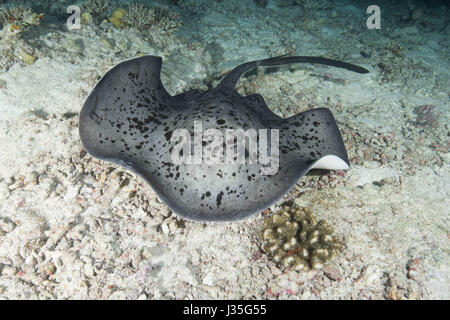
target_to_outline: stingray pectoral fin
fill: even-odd
[[[82,142],[87,151],[94,156],[103,159],[107,159],[111,157],[117,157],[124,148],[124,144],[119,142],[125,139],[130,132],[130,116],[143,118],[142,113],[151,108],[155,112],[164,113],[170,97],[160,80],[160,74],[162,58],[154,56],[143,56],[119,63],[107,72],[99,81],[86,100],[80,112],[79,131]],[[132,123],[136,132],[139,123]],[[153,125],[151,122],[148,126]]]
[[[337,156],[333,155],[326,155],[317,160],[310,168],[311,169],[316,169],[337,170],[345,170],[349,169],[349,165],[342,159]]]
[[[177,101],[185,103],[195,99],[196,98],[200,96],[203,92],[203,91],[197,89],[193,89],[188,91],[187,91],[177,95],[173,96],[174,101]]]
[[[242,99],[246,102],[246,106],[250,112],[255,114],[259,114],[263,121],[268,122],[267,125],[269,127],[271,122],[277,122],[283,120],[269,109],[262,96],[258,94],[253,94],[247,96]]]
[[[315,168],[326,169],[343,170],[349,168],[349,162],[347,152],[340,132],[337,124],[330,110],[325,108],[318,108],[302,112],[283,121],[283,128],[288,128],[289,133],[285,135],[286,143],[296,151],[298,157],[310,165],[309,169]]]

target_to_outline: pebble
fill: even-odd
[[[113,40],[108,39],[104,38],[103,37],[100,41],[100,44],[107,49],[112,50],[114,49],[114,44]]]
[[[29,266],[34,266],[38,263],[37,262],[36,258],[32,256],[28,256],[25,260],[25,263]]]
[[[83,12],[81,18],[81,23],[84,25],[92,25],[94,24],[94,20],[92,16],[89,12]]]
[[[329,279],[335,281],[339,281],[341,280],[341,276],[339,272],[335,267],[331,266],[325,266],[322,270]]]
[[[121,290],[120,291],[116,291],[112,293],[109,297],[109,299],[116,300],[125,300],[127,297],[127,295],[125,291]]]
[[[169,235],[170,231],[169,227],[167,222],[164,221],[168,221],[166,220],[168,219],[164,220],[160,227],[161,228],[161,232],[165,235]]]
[[[64,44],[64,47],[67,51],[78,55],[82,55],[84,51],[85,45],[84,47],[84,43],[82,39],[73,39],[69,38]]]
[[[2,270],[1,269],[2,273],[1,272],[2,276],[14,276],[16,273],[16,269],[13,267],[8,266],[4,266]]]
[[[139,300],[147,300],[147,295],[144,293],[143,293],[136,299]]]
[[[418,282],[422,281],[423,277],[423,270],[421,266],[421,260],[417,258],[413,258],[415,259],[410,259],[407,263],[407,268],[408,272],[407,275],[408,279],[411,279]]]
[[[311,297],[311,291],[309,289],[305,289],[302,294],[301,299],[301,300],[305,300]]]
[[[418,8],[414,9],[411,13],[411,19],[414,21],[420,20],[423,16],[423,10],[421,8]]]
[[[13,231],[16,226],[15,223],[9,220],[4,218],[0,218],[0,230],[2,230],[6,233]]]
[[[267,6],[267,0],[256,0],[254,1],[257,7],[264,8]]]
[[[7,82],[5,80],[1,79],[0,80],[0,89],[6,89],[7,87]]]
[[[29,53],[24,50],[18,50],[17,55],[22,61],[23,62],[28,65],[32,65],[35,62],[36,58],[34,55]]]
[[[209,286],[213,286],[215,282],[215,277],[213,273],[211,272],[207,273],[204,277],[202,282],[204,282],[202,283]]]
[[[384,185],[392,185],[397,184],[397,180],[396,177],[386,177],[388,178],[384,178],[379,181],[379,182],[381,186]]]
[[[144,259],[149,260],[153,258],[158,257],[164,254],[165,253],[165,249],[163,247],[156,245],[157,246],[149,247],[144,247],[142,250],[142,255]]]
[[[191,285],[196,285],[196,281],[194,276],[191,271],[187,266],[179,266],[177,272],[177,277],[178,279]]]

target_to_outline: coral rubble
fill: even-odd
[[[263,250],[269,254],[277,264],[284,268],[291,267],[298,271],[302,270],[319,269],[339,252],[341,246],[339,241],[336,237],[332,236],[333,230],[324,220],[317,221],[312,212],[304,208],[298,208],[286,206],[283,209],[265,219],[260,235],[264,243]]]
[[[40,20],[42,19],[43,15],[39,15],[35,13],[32,13],[31,9],[25,6],[20,5],[14,6],[8,6],[3,5],[0,9],[0,26],[2,26],[3,30],[8,29],[13,33],[20,33],[28,27],[32,25],[36,25],[40,24]]]
[[[0,70],[7,70],[14,62],[19,61],[23,62],[26,64],[33,64],[36,58],[33,49],[19,38],[19,34],[29,28],[29,27],[39,25],[44,14],[34,14],[30,8],[22,4],[17,4],[14,6],[7,6],[3,5],[0,9],[0,26],[2,27],[0,31]]]

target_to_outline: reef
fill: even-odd
[[[323,220],[317,221],[309,209],[302,207],[298,207],[284,206],[282,210],[273,215],[269,216],[264,220],[262,228],[260,232],[260,236],[263,241],[263,250],[282,268],[292,268],[297,271],[313,269],[320,269],[340,251],[341,245],[339,240],[333,235],[333,229]]]
[[[100,16],[105,14],[110,4],[109,0],[88,0],[84,2],[83,2],[81,6],[83,12],[88,12],[93,15],[96,16]]]
[[[3,5],[0,9],[0,26],[4,29],[2,30],[9,28],[11,33],[20,33],[28,27],[32,25],[38,25],[43,16],[42,14],[40,15],[33,13],[29,7],[23,5],[11,6],[7,6]]]
[[[130,27],[134,27],[141,30],[144,29],[159,30],[168,33],[172,33],[176,31],[180,25],[179,16],[175,13],[163,8],[159,7],[147,7],[141,4],[137,3],[131,3],[123,17],[123,22]]]
[[[42,18],[43,18],[43,14],[33,13],[29,7],[21,3],[14,6],[7,6],[3,5],[0,9],[0,24],[1,28],[0,33],[0,70],[6,70],[15,62],[19,61],[28,64],[33,64],[35,60],[34,52],[33,48],[20,39],[18,35],[30,27],[39,25]]]

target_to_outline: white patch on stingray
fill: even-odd
[[[337,170],[345,170],[349,169],[349,167],[345,161],[338,157],[334,155],[328,155],[321,158],[313,164],[313,166],[309,169],[318,169]]]

